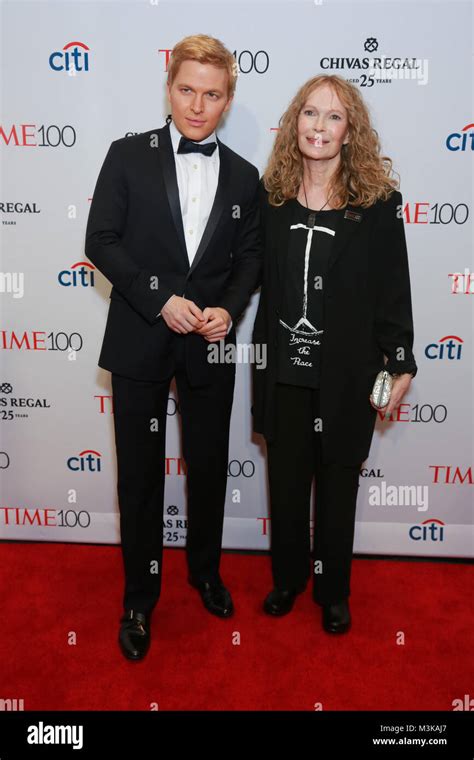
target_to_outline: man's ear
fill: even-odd
[[[232,103],[234,96],[231,96],[228,100],[223,112],[224,112],[228,111]]]

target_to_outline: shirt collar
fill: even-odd
[[[176,155],[182,135],[172,120],[170,122],[170,135],[174,152]],[[204,139],[200,141],[194,141],[200,144],[204,144],[210,142],[217,142],[216,134],[214,130],[209,136]]]

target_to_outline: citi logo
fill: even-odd
[[[69,269],[65,269],[59,272],[58,277],[58,281],[61,286],[68,287],[94,287],[94,275],[95,267],[89,263],[84,261],[80,261],[72,265]]]
[[[463,339],[455,335],[447,335],[435,343],[428,344],[425,349],[425,355],[428,359],[435,360],[460,360],[461,358]]]
[[[49,60],[50,67],[55,71],[63,71],[72,72],[89,71],[89,54],[90,48],[82,42],[75,41],[65,44],[62,50],[51,53]]]
[[[463,127],[460,133],[455,132],[450,134],[446,139],[446,146],[449,151],[459,151],[466,152],[464,151],[474,150],[474,123],[470,123]]]
[[[78,472],[101,472],[101,454],[94,450],[84,450],[77,455],[67,459],[67,466],[70,470]]]
[[[27,742],[30,744],[67,744],[72,745],[74,750],[83,749],[83,726],[69,725],[46,725],[41,721],[36,725],[32,725],[28,726]]]
[[[409,530],[409,536],[412,540],[419,541],[432,541],[430,542],[444,541],[444,529],[445,523],[439,519],[430,518],[417,525],[413,525]]]

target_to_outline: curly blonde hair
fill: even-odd
[[[342,208],[349,203],[367,208],[381,198],[385,201],[400,183],[390,176],[392,172],[392,159],[380,154],[381,148],[377,131],[372,127],[368,108],[357,87],[337,75],[318,75],[307,81],[298,91],[280,120],[279,128],[271,155],[263,176],[263,184],[269,194],[268,199],[271,205],[280,206],[290,199],[297,197],[303,176],[303,157],[298,146],[298,117],[311,92],[324,84],[329,84],[347,110],[350,141],[341,147],[341,160],[329,183],[328,194],[334,193],[335,207]]]

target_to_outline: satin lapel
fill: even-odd
[[[328,270],[334,265],[344,249],[351,241],[355,233],[364,220],[364,210],[358,207],[349,204],[344,208],[344,213],[347,211],[355,212],[362,216],[361,221],[355,221],[349,218],[344,218],[344,214],[339,214],[336,225],[334,243],[331,249],[328,261]],[[277,230],[276,234],[277,246],[277,269],[279,282],[281,283],[284,276],[288,253],[290,228],[292,216],[291,208],[290,204],[286,203],[282,207],[275,209],[275,218],[277,221]]]
[[[219,147],[219,171],[217,187],[212,208],[197,250],[191,265],[190,271],[193,271],[204,254],[211,240],[223,211],[228,200],[228,193],[230,182],[230,163],[228,153],[226,148],[216,136]]]
[[[161,168],[171,213],[180,245],[179,250],[189,268],[189,259],[186,246],[181,211],[175,161],[169,129],[169,123],[158,131],[158,148],[157,153]]]
[[[167,193],[169,205],[180,245],[180,252],[184,257],[186,263],[189,268],[189,260],[185,240],[176,171],[176,167],[169,130],[169,123],[158,131],[159,139],[159,147],[158,154]],[[219,149],[219,171],[218,182],[213,204],[205,229],[188,273],[192,272],[204,254],[212,238],[227,201],[230,175],[230,162],[226,146],[217,138]]]

